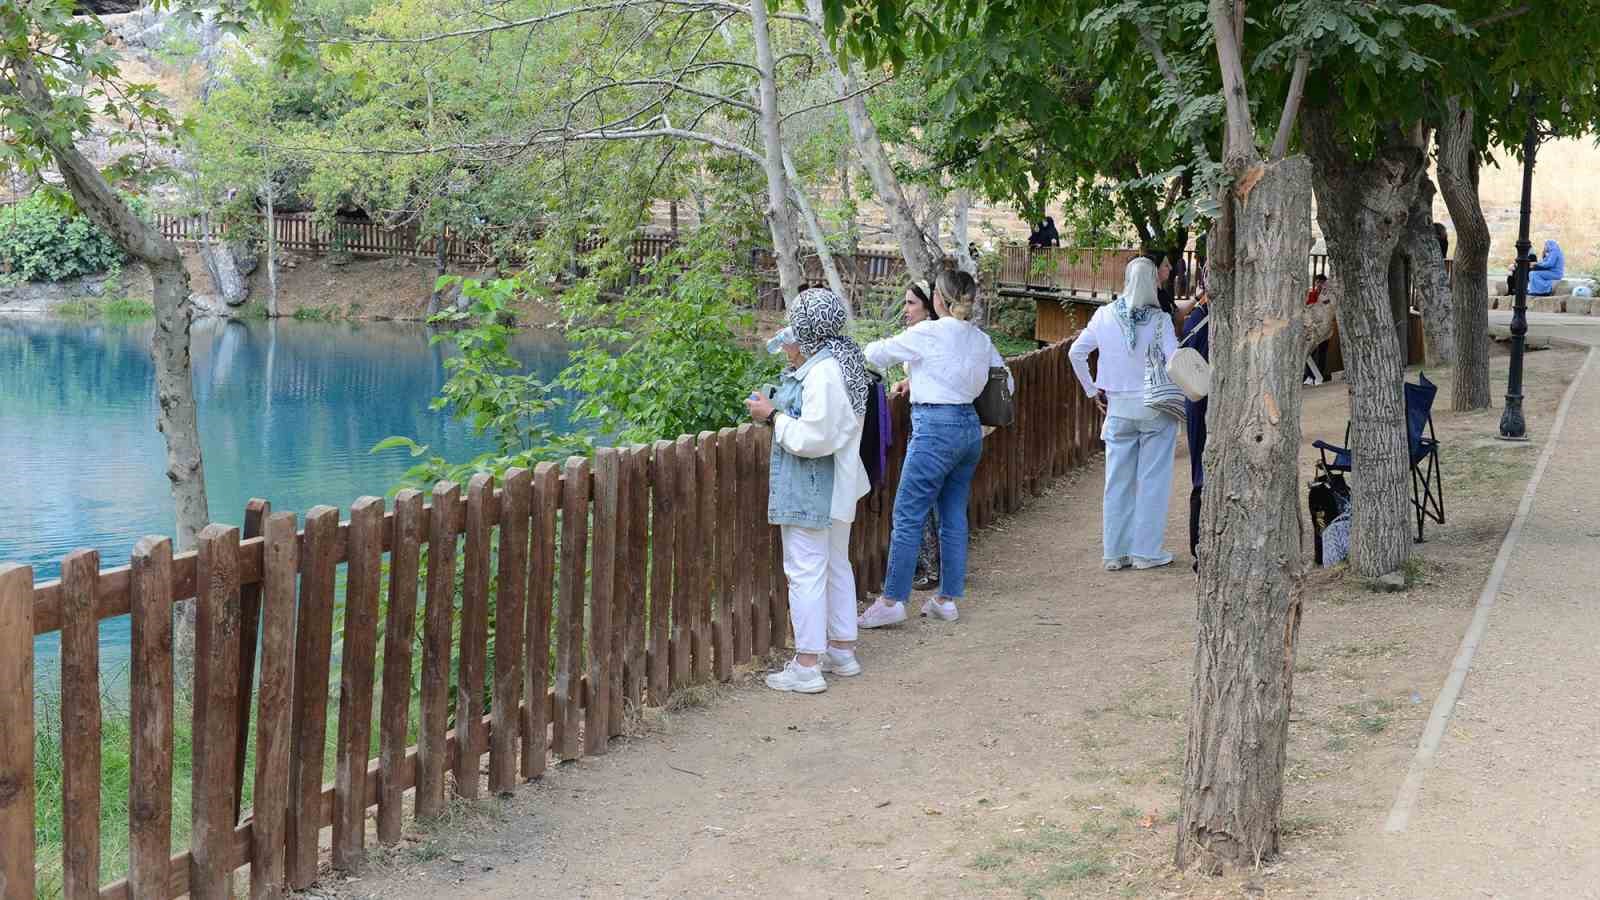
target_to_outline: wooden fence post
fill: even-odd
[[[377,827],[379,843],[391,846],[402,837],[402,788],[399,782],[409,739],[409,717],[412,694],[412,652],[416,632],[422,534],[425,523],[423,497],[419,491],[408,489],[396,494],[393,506],[388,615],[384,630],[382,689],[382,710],[380,714],[380,792]]]
[[[285,880],[286,820],[288,804],[292,724],[295,601],[298,555],[295,515],[288,513],[270,515],[265,524],[263,554],[261,668],[257,721],[257,747],[253,805],[251,896],[256,900],[282,896]],[[134,897],[145,896],[135,889]]]
[[[301,591],[296,622],[293,757],[291,762],[287,862],[289,886],[300,891],[317,879],[318,840],[321,823],[321,796],[332,640],[332,620],[338,552],[338,509],[327,506],[314,506],[305,516]]]
[[[435,818],[445,810],[446,733],[448,726],[448,703],[455,589],[454,578],[457,540],[452,517],[459,501],[459,486],[449,482],[440,482],[434,485],[429,513],[429,542],[426,605],[424,613],[421,686],[419,706],[418,767],[415,801],[416,816],[420,819]]]
[[[553,462],[540,462],[533,471],[532,530],[526,611],[526,711],[523,722],[522,775],[529,779],[540,777],[545,771],[549,746],[549,710],[552,606],[555,567],[557,514],[561,495],[560,472]]]
[[[702,681],[712,677],[713,625],[713,584],[717,570],[717,478],[715,432],[701,431],[696,445],[697,461],[698,516],[697,525],[701,551],[694,559],[693,669],[695,681]]]
[[[239,668],[240,678],[237,694],[239,701],[236,711],[237,721],[235,757],[236,771],[241,773],[235,785],[233,808],[236,824],[241,814],[245,766],[249,740],[257,651],[257,642],[261,619],[261,582],[241,584],[241,621],[239,633]],[[242,537],[246,539],[262,537],[265,522],[270,513],[270,502],[256,497],[248,502],[245,510]]]
[[[132,896],[141,898],[163,894],[168,890],[171,841],[174,706],[173,573],[172,544],[167,538],[146,536],[135,544],[130,564],[131,662],[129,707],[130,711],[129,884]],[[5,613],[0,601],[0,618]]]
[[[455,771],[455,792],[458,797],[476,800],[479,794],[480,756],[485,747],[483,716],[491,547],[490,505],[494,500],[493,476],[480,473],[469,479],[463,564],[463,578],[456,716],[457,757]]]
[[[369,496],[358,499],[351,507],[347,547],[347,581],[343,643],[340,662],[340,689],[333,825],[332,863],[340,871],[359,871],[364,859],[366,776],[370,754],[382,551],[383,499]]]
[[[0,810],[0,895],[31,897],[35,888],[34,656],[33,576],[31,567],[0,563],[0,723],[0,778]]]
[[[698,533],[698,507],[695,493],[697,466],[693,436],[681,435],[676,440],[673,457],[676,468],[673,481],[675,516],[674,533],[674,584],[672,604],[672,636],[671,685],[674,692],[692,681],[692,612],[695,589],[694,558],[698,550],[695,537]]]
[[[587,575],[587,563],[589,492],[589,465],[587,460],[573,456],[567,460],[563,471],[561,567],[560,588],[561,599],[557,629],[557,666],[555,684],[553,738],[558,758],[568,760],[580,758],[583,750],[580,738],[582,691],[584,603]]]
[[[526,650],[524,636],[532,477],[530,470],[518,468],[506,472],[500,507],[500,531],[497,585],[493,703],[490,757],[490,790],[497,794],[509,793],[516,786],[518,770],[517,740],[520,720],[520,704],[523,691],[523,658]]]
[[[77,550],[66,556],[61,567],[61,642],[60,646],[63,779],[63,896],[69,898],[98,898],[100,855],[101,710],[98,671],[98,634],[99,554],[93,550]]]
[[[647,640],[648,624],[648,594],[650,558],[650,518],[649,447],[642,445],[630,448],[626,458],[629,480],[629,493],[625,509],[629,522],[626,588],[628,636],[626,644],[625,670],[627,674],[624,696],[625,702],[637,708],[642,705],[648,670]]]
[[[732,428],[723,428],[718,432],[716,446],[718,483],[719,527],[717,533],[717,589],[716,626],[719,633],[717,646],[716,669],[718,680],[731,681],[734,665],[748,660],[747,640],[737,633],[745,624],[746,616],[738,612],[739,595],[735,588],[739,566],[735,555],[739,526],[737,432]]]
[[[230,900],[234,819],[232,808],[235,781],[240,775],[234,769],[237,690],[239,673],[238,633],[240,620],[239,531],[235,528],[211,523],[198,536],[194,708],[192,771],[204,774],[194,779],[192,790],[193,825],[191,838],[190,895],[198,900]]]
[[[649,702],[655,706],[664,706],[670,693],[671,623],[674,567],[675,495],[675,481],[676,467],[673,441],[659,440],[654,444],[649,466],[651,510],[650,534],[652,563],[649,602]]]
[[[585,751],[589,756],[606,754],[609,735],[608,709],[611,698],[613,643],[617,637],[613,620],[618,528],[618,495],[620,472],[620,459],[616,448],[597,448],[594,458],[594,483],[591,594],[589,606],[588,653],[589,694],[585,712],[584,737]]]

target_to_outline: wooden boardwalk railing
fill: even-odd
[[[223,897],[242,868],[255,898],[317,881],[321,830],[331,827],[331,866],[359,870],[374,807],[378,844],[400,840],[406,792],[421,819],[443,813],[447,789],[466,799],[480,796],[480,766],[487,755],[487,790],[500,794],[544,773],[549,761],[604,754],[631,706],[664,704],[675,690],[706,679],[728,680],[735,668],[788,643],[789,622],[778,530],[766,524],[769,430],[748,424],[509,472],[501,485],[484,474],[458,485],[355,501],[343,522],[333,506],[314,506],[302,519],[251,500],[242,529],[214,523],[200,534],[196,550],[176,553],[166,537],[140,540],[128,566],[105,569],[92,549],[68,555],[59,581],[35,585],[29,566],[0,565],[0,896],[31,897],[36,882],[34,636],[60,632],[65,829],[63,854],[65,896],[114,898]],[[1011,360],[1017,383],[1017,421],[988,435],[968,506],[975,529],[1011,512],[1097,449],[1098,414],[1072,383],[1065,342]],[[98,623],[131,614],[131,779],[127,878],[101,887],[101,728]],[[909,430],[909,405],[892,400],[895,440],[886,484],[861,503],[850,543],[858,590],[878,587],[885,573],[894,494]],[[193,599],[197,605],[192,759],[175,759],[173,603]],[[191,809],[172,809],[173,767],[188,765],[194,774]],[[253,805],[241,809],[248,735],[254,734]],[[190,847],[169,846],[174,816],[190,817]],[[330,704],[336,709],[331,781],[324,781]],[[333,630],[343,567],[343,631],[337,643]]]

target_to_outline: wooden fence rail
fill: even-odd
[[[700,680],[731,678],[735,668],[788,643],[789,622],[778,532],[766,522],[769,429],[748,424],[642,446],[599,449],[593,457],[509,472],[502,483],[477,475],[465,489],[442,482],[428,495],[405,489],[388,506],[376,496],[357,499],[344,521],[327,505],[297,517],[251,500],[241,529],[214,523],[186,553],[159,537],[140,540],[126,567],[102,569],[93,550],[67,556],[60,580],[35,585],[29,566],[0,567],[0,896],[29,897],[36,887],[34,635],[61,632],[65,893],[73,898],[222,898],[246,868],[251,897],[267,897],[317,881],[322,830],[331,827],[331,865],[342,872],[360,870],[374,807],[379,844],[400,840],[404,794],[412,791],[418,818],[444,812],[446,791],[477,798],[485,755],[488,791],[504,793],[546,771],[548,760],[600,754],[622,730],[627,706],[664,704],[675,691]],[[1097,448],[1097,413],[1071,381],[1066,342],[1013,359],[1018,407],[1014,425],[988,433],[968,508],[975,529],[1011,512]],[[132,616],[130,838],[126,879],[100,886],[101,673],[97,645],[100,619]],[[895,441],[886,483],[861,503],[850,543],[858,591],[880,586],[886,569],[893,500],[909,430],[909,405],[892,400]],[[197,603],[191,760],[175,759],[173,603]],[[195,772],[190,810],[172,808],[174,766]],[[170,846],[173,816],[190,817],[190,847]],[[342,598],[343,630],[336,642],[334,610]],[[252,806],[240,805],[246,776],[252,780]],[[244,771],[252,735],[255,771]],[[330,717],[336,738],[325,760]]]

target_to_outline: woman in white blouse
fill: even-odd
[[[1155,264],[1144,256],[1128,263],[1124,291],[1114,302],[1098,309],[1068,352],[1077,379],[1106,417],[1101,434],[1107,448],[1103,519],[1103,557],[1106,570],[1157,568],[1171,563],[1174,557],[1163,549],[1179,420],[1144,405],[1145,370],[1152,343],[1159,342],[1161,359],[1170,359],[1178,348],[1171,317],[1161,311],[1157,297]],[[1098,348],[1099,355],[1096,375],[1090,375],[1087,357]]]
[[[923,604],[923,615],[951,622],[958,618],[957,602],[964,595],[968,533],[966,510],[971,482],[982,453],[982,430],[972,403],[983,390],[990,368],[1004,364],[988,335],[963,320],[976,294],[976,284],[968,273],[946,270],[937,279],[933,299],[939,318],[922,320],[895,336],[869,344],[864,351],[867,361],[884,368],[903,363],[908,369],[913,428],[896,494],[888,564],[882,596],[860,616],[859,625],[868,629],[905,622],[921,534],[930,510],[937,505],[940,537],[940,594]]]

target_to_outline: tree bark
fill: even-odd
[[[830,289],[849,305],[852,300],[845,288],[820,223],[805,196],[803,187],[789,153],[784,150],[783,161],[786,175],[789,181],[790,193],[816,251]]]
[[[424,317],[430,319],[439,312],[440,303],[444,292],[439,285],[439,280],[447,273],[448,251],[448,228],[442,224],[436,237],[435,267],[436,281],[430,294]]]
[[[821,28],[823,13],[821,0],[806,0],[807,13],[812,20],[820,51],[833,73],[835,85],[841,96],[850,97],[843,103],[852,138],[878,199],[883,205],[910,274],[914,278],[931,279],[936,276],[940,262],[939,255],[930,249],[911,205],[893,169],[892,163],[880,140],[854,76],[834,55]]]
[[[1419,181],[1418,192],[1409,212],[1404,244],[1410,263],[1413,299],[1417,301],[1424,332],[1425,356],[1428,366],[1451,366],[1455,358],[1454,321],[1444,260],[1433,225],[1433,201],[1436,191],[1432,180],[1425,175]]]
[[[763,146],[763,167],[766,173],[768,201],[765,213],[772,236],[780,286],[786,304],[795,297],[802,279],[798,241],[788,206],[790,187],[784,164],[774,60],[766,6],[760,1],[749,5],[759,78],[760,124]]]
[[[1408,449],[1403,394],[1403,349],[1398,340],[1390,303],[1389,264],[1402,234],[1425,159],[1419,147],[1389,140],[1371,160],[1359,162],[1343,137],[1333,109],[1313,106],[1303,111],[1302,135],[1312,161],[1318,220],[1327,243],[1331,275],[1339,280],[1344,292],[1337,314],[1351,403],[1351,448],[1356,475],[1352,484],[1352,563],[1361,577],[1374,578],[1399,570],[1411,554]]]
[[[1479,161],[1474,139],[1474,112],[1454,96],[1447,101],[1447,112],[1436,135],[1439,186],[1456,231],[1450,292],[1456,367],[1452,393],[1452,408],[1460,412],[1490,407],[1487,266],[1491,240],[1479,197]]]
[[[1403,250],[1403,239],[1390,253],[1387,271],[1387,293],[1390,318],[1393,324],[1397,343],[1400,349],[1402,368],[1408,362],[1409,336],[1409,260]]]
[[[1211,429],[1205,452],[1195,660],[1177,864],[1197,863],[1205,870],[1250,866],[1277,853],[1295,649],[1301,605],[1302,573],[1298,509],[1303,312],[1307,273],[1303,262],[1310,250],[1311,176],[1308,161],[1299,157],[1253,166],[1237,179],[1210,255],[1212,389],[1207,417]]]

